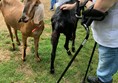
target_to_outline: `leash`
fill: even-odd
[[[87,67],[86,72],[82,81],[82,83],[86,83],[85,82],[89,69],[90,65],[92,61],[93,56],[95,51],[96,45],[97,47],[97,42],[95,42],[94,45],[91,55],[91,58],[90,56],[89,62]]]

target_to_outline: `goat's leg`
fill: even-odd
[[[72,52],[75,52],[75,43],[76,33],[77,25],[78,21],[76,21],[74,28],[73,26],[72,38]]]
[[[39,36],[38,38],[34,38],[35,51],[36,60],[39,61],[40,61],[40,58],[38,54],[38,49],[39,43],[38,45],[39,41]]]
[[[23,46],[22,59],[23,61],[27,60],[24,58],[26,57],[26,53],[27,43],[27,37],[22,34],[22,38]]]
[[[55,57],[56,53],[56,49],[57,47],[60,34],[61,33],[59,33],[55,31],[52,33],[51,39],[52,47],[51,58],[51,62],[50,73],[54,74],[53,73],[55,72],[54,65]]]
[[[15,45],[13,39],[13,34],[11,30],[11,27],[7,24],[6,24],[9,32],[10,34],[10,35],[12,42],[13,50],[15,50]]]
[[[17,30],[14,29],[14,31],[16,39],[17,45],[21,45],[17,34]]]
[[[64,47],[67,51],[68,56],[69,55],[72,55],[70,51],[68,45],[69,47],[69,37],[66,36],[66,39]]]
[[[72,36],[72,52],[75,52],[75,36],[76,38],[75,31]]]

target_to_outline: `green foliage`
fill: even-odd
[[[56,83],[60,76],[71,59],[73,57],[69,57],[67,54],[65,48],[64,50],[65,36],[62,34],[60,37],[57,49],[55,63],[55,73],[54,75],[50,74],[50,66],[51,48],[51,28],[50,26],[46,26],[40,38],[39,44],[39,48],[38,50],[41,60],[40,62],[36,62],[34,54],[34,45],[33,38],[29,38],[28,43],[28,47],[30,51],[27,50],[26,62],[22,62],[21,58],[22,52],[21,48],[20,47],[16,45],[17,49],[16,51],[12,51],[9,49],[12,49],[11,40],[8,31],[4,31],[0,33],[0,49],[2,53],[0,56],[0,83],[12,83],[10,82],[19,83]],[[90,36],[87,42],[82,49],[72,64],[69,69],[66,73],[62,79],[60,83],[80,83],[82,80],[84,76],[89,59],[91,54],[94,43],[94,41],[92,37],[92,35],[90,32]],[[77,30],[75,47],[76,49],[76,51],[82,42],[86,34],[86,33],[83,27],[78,23],[78,27]],[[93,58],[91,67],[89,72],[88,75],[96,75],[96,71],[98,59],[98,53],[96,48],[95,54]],[[115,75],[114,78],[114,83],[117,83],[118,79],[118,75]],[[45,20],[45,23],[49,25],[50,25],[50,20]],[[19,31],[19,35],[21,41],[21,34]],[[2,59],[3,55],[5,57],[7,57]],[[71,48],[71,42],[70,44],[70,50]],[[6,53],[7,52],[9,53]],[[9,59],[6,59],[7,58]]]

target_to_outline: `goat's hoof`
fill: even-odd
[[[67,53],[69,56],[73,54],[69,51],[67,51]]]
[[[19,46],[22,44],[19,42],[16,44]]]
[[[24,62],[27,60],[25,59],[21,60]]]
[[[75,47],[72,47],[72,52],[75,52]]]
[[[11,49],[11,51],[15,51],[16,49],[14,45]]]
[[[17,49],[13,48],[12,51],[15,51]]]
[[[39,62],[42,60],[38,57],[37,59],[36,57],[36,61]]]
[[[24,58],[22,58],[22,61],[25,62],[27,60]]]
[[[12,43],[13,49],[11,50],[15,51],[16,50],[15,45],[16,44]]]
[[[54,69],[51,69],[50,73],[53,74],[55,73]]]

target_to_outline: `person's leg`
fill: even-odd
[[[99,45],[99,61],[97,71],[97,75],[98,77],[101,81],[106,83],[112,80],[112,75],[113,75],[117,72],[118,68],[118,48],[110,48]]]
[[[50,9],[54,9],[54,5],[56,2],[56,0],[51,0],[51,5]]]
[[[53,9],[53,0],[51,0],[50,3],[50,9]]]

